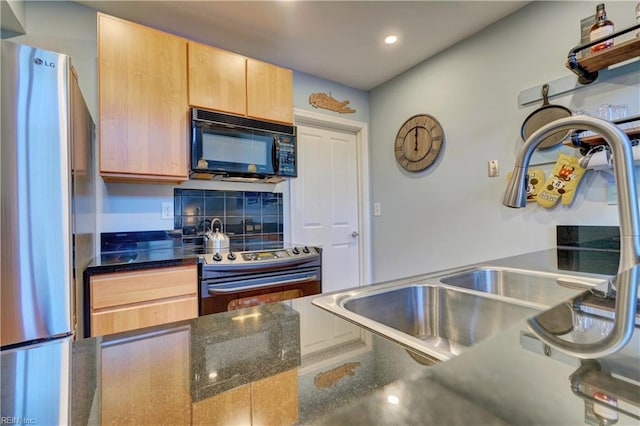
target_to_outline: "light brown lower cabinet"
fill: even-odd
[[[147,269],[138,271],[109,273],[90,276],[90,296],[91,337],[103,335],[198,317],[197,274],[197,264],[183,266]]]
[[[296,424],[298,420],[298,377],[296,368],[246,384],[193,403],[190,391],[191,375],[190,328],[186,326],[166,331],[154,331],[134,337],[116,338],[107,336],[103,338],[100,354],[100,425],[199,425],[206,426],[253,425],[286,426]]]
[[[230,390],[192,404],[192,423],[196,425],[209,426],[218,425],[222,426],[231,425],[255,425],[286,426],[294,424],[298,421],[298,377],[296,368]]]
[[[297,370],[294,369],[251,383],[252,390],[252,425],[282,426],[295,424],[298,420],[298,379]]]
[[[154,334],[150,333],[134,339],[122,339],[103,343],[101,349],[101,389],[100,425],[189,425],[191,420],[190,371],[190,331],[187,327],[173,331]]]
[[[192,402],[190,390],[191,376],[190,330],[188,326],[168,331],[153,331],[134,337],[117,338],[105,335],[101,347],[100,373],[101,393],[100,417],[101,424],[128,425],[251,425],[288,426],[298,422],[298,380],[297,369],[292,369],[221,393],[200,401]],[[90,277],[91,323],[92,336],[96,336],[197,317],[197,264],[120,273],[101,274]]]
[[[194,402],[192,406],[192,424],[198,426],[229,425],[251,425],[251,384],[247,384],[200,401]]]

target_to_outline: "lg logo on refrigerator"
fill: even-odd
[[[35,58],[33,62],[37,65],[42,65],[51,68],[55,68],[56,66],[56,64],[51,62],[43,61],[43,60],[39,58]]]

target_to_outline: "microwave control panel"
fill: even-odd
[[[297,176],[296,157],[296,141],[294,137],[288,136],[280,135],[278,136],[277,165],[277,175],[295,177]]]

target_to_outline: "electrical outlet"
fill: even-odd
[[[381,214],[381,204],[379,203],[374,203],[374,216],[380,216]]]
[[[495,177],[499,176],[498,160],[490,160],[488,163],[488,176],[491,177]]]
[[[173,203],[169,202],[162,202],[162,209],[161,213],[162,215],[162,219],[172,219],[174,218],[173,209]]]

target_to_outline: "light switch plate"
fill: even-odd
[[[498,160],[490,160],[488,163],[488,176],[491,177],[495,177],[499,176]]]
[[[172,219],[174,218],[173,209],[173,203],[169,202],[162,202],[162,210],[161,215],[162,213],[162,219]]]

